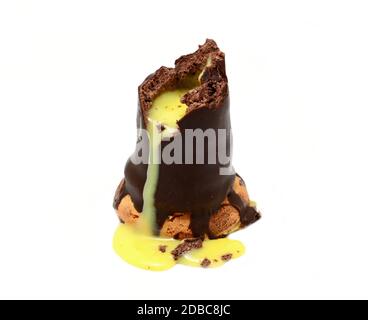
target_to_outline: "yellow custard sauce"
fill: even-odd
[[[116,230],[113,241],[113,247],[116,253],[125,261],[134,266],[144,269],[154,271],[163,271],[172,268],[175,264],[179,264],[196,267],[200,267],[205,259],[211,260],[211,264],[207,267],[217,267],[225,264],[224,256],[231,255],[232,259],[239,257],[244,254],[245,249],[242,243],[236,240],[231,240],[226,238],[203,241],[203,247],[199,249],[193,249],[189,252],[185,254],[176,261],[171,253],[175,248],[183,242],[175,239],[158,237],[147,235],[139,231],[135,225],[121,224]],[[159,250],[164,247],[164,252]]]
[[[207,239],[203,241],[202,248],[197,249],[193,249],[183,255],[176,261],[171,252],[185,240],[177,240],[170,238],[164,238],[153,235],[156,212],[154,204],[155,200],[154,196],[156,191],[159,173],[159,165],[157,162],[160,150],[161,137],[169,132],[173,132],[177,130],[177,121],[181,119],[185,114],[187,110],[187,106],[181,102],[181,97],[191,89],[188,89],[180,89],[164,92],[155,99],[149,112],[147,117],[148,121],[147,127],[149,135],[150,149],[149,162],[147,172],[147,176],[143,192],[143,209],[137,224],[121,224],[116,230],[113,241],[113,247],[116,253],[124,260],[130,264],[143,269],[155,271],[160,271],[170,269],[177,263],[185,265],[198,267],[202,266],[209,267],[216,267],[222,265],[230,258],[234,259],[244,254],[245,250],[243,244],[239,241],[226,238],[211,240]],[[165,128],[162,133],[159,129],[162,125]],[[208,265],[203,263],[209,261]]]
[[[185,114],[188,106],[180,101],[182,96],[184,96],[188,91],[188,89],[176,89],[178,90],[167,91],[158,96],[153,102],[152,106],[148,113],[148,117],[149,121],[154,121],[158,122],[166,127],[171,128],[177,128],[177,121],[181,119]]]
[[[161,94],[154,100],[151,108],[148,113],[147,117],[148,121],[147,127],[149,136],[150,148],[149,162],[147,172],[147,176],[143,192],[143,200],[144,200],[142,216],[140,219],[140,225],[145,234],[151,234],[155,223],[155,216],[154,197],[158,180],[159,168],[158,162],[160,149],[161,135],[163,135],[159,129],[162,124],[165,128],[164,131],[177,128],[177,121],[181,119],[186,113],[187,106],[180,101],[181,97],[189,90],[183,89],[177,89],[179,90],[168,91]]]

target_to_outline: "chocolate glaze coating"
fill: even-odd
[[[163,67],[147,78],[139,88],[139,101],[137,119],[137,125],[138,129],[146,127],[146,114],[156,96],[165,90],[173,88],[184,78],[204,69],[199,87],[191,91],[183,97],[182,101],[188,105],[188,112],[178,123],[179,130],[183,138],[182,146],[183,162],[185,158],[185,129],[218,129],[226,129],[226,137],[227,155],[231,153],[230,146],[231,124],[230,120],[229,101],[224,55],[213,40],[209,40],[193,54],[184,56],[176,61],[175,69]],[[200,237],[206,235],[213,237],[209,232],[209,220],[212,214],[218,210],[222,202],[227,198],[232,205],[238,209],[242,226],[248,225],[258,220],[260,216],[255,209],[247,206],[234,191],[232,187],[236,175],[220,175],[220,167],[224,167],[217,160],[215,164],[207,164],[208,150],[208,142],[205,138],[205,164],[159,164],[159,174],[155,198],[157,234],[167,218],[174,213],[187,212],[191,213],[191,229],[195,237]],[[129,159],[125,167],[125,179],[120,184],[115,195],[114,206],[116,210],[121,200],[126,194],[130,195],[137,211],[142,213],[143,205],[143,190],[146,179],[148,164],[135,164]],[[205,67],[209,56],[213,61],[210,66]],[[173,140],[162,142],[162,149]],[[194,147],[193,156],[195,162],[196,156]],[[216,144],[210,148],[217,148]],[[139,152],[137,147],[135,153]]]
[[[230,145],[230,129],[229,100],[226,99],[223,107],[215,109],[200,108],[192,111],[179,121],[178,125],[183,137],[182,149],[183,159],[183,164],[172,164],[168,165],[161,163],[159,169],[159,175],[155,197],[155,203],[158,229],[160,229],[166,218],[176,212],[190,212],[192,215],[192,221],[191,228],[195,236],[203,235],[207,231],[209,218],[213,212],[217,211],[223,201],[229,193],[235,177],[235,175],[220,175],[219,172],[221,166],[220,163],[212,164],[206,164],[208,155],[208,143],[205,139],[205,164],[184,164],[185,154],[185,142],[184,129],[226,129],[229,134],[227,136],[227,145]],[[141,213],[143,206],[143,190],[146,179],[147,165],[140,164],[136,166],[129,158],[125,168],[125,185],[121,187],[115,202],[116,208],[125,194],[130,194],[136,209]],[[162,143],[162,149],[173,140]],[[194,148],[193,156],[194,162],[196,155]],[[141,112],[138,110],[138,117],[141,117]],[[143,120],[137,122],[143,125]],[[194,147],[197,145],[194,140]]]
[[[156,194],[157,221],[159,226],[163,224],[168,215],[177,212],[190,212],[192,216],[191,228],[195,236],[200,236],[207,232],[209,218],[219,207],[229,192],[234,180],[235,175],[220,175],[219,172],[221,166],[217,159],[215,164],[207,164],[208,152],[208,142],[206,138],[204,146],[205,150],[205,164],[173,164],[169,165],[163,164],[160,165],[159,177]],[[183,156],[183,163],[185,158],[185,140],[184,129],[226,129],[228,134],[227,137],[227,145],[230,146],[230,130],[229,99],[225,98],[223,106],[219,108],[215,109],[202,108],[194,110],[182,118],[178,123],[179,128],[183,138],[182,150]],[[194,143],[193,160],[196,156],[196,143]],[[215,154],[217,154],[216,146],[214,146],[215,150]]]

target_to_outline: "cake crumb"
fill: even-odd
[[[205,258],[201,263],[201,266],[204,268],[206,268],[210,266],[211,262],[209,259]]]
[[[194,239],[187,239],[176,247],[171,253],[173,256],[174,260],[178,260],[181,256],[190,251],[193,249],[198,249],[202,247],[202,243],[203,243],[202,239],[198,238]]]
[[[221,256],[221,259],[226,262],[232,259],[232,254],[230,253],[231,254],[226,254]]]
[[[167,248],[167,246],[165,245],[160,245],[159,247],[159,251],[163,253],[165,253]]]

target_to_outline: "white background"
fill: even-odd
[[[130,1],[4,1],[0,6],[0,298],[115,298],[120,299],[255,298],[368,298],[368,207],[367,203],[368,155],[367,149],[368,67],[368,9],[365,1]],[[251,195],[263,213],[263,220],[232,237],[244,240],[248,250],[245,256],[217,270],[192,269],[179,266],[167,272],[153,273],[132,268],[115,255],[111,245],[113,233],[118,223],[111,205],[114,191],[122,176],[125,162],[134,149],[137,87],[147,75],[162,65],[172,66],[178,56],[194,51],[207,37],[215,39],[226,55],[231,94],[235,168],[245,179]]]

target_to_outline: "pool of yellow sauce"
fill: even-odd
[[[232,259],[236,258],[244,254],[245,249],[242,243],[236,240],[231,240],[227,238],[203,241],[203,246],[199,249],[194,249],[175,260],[171,253],[182,241],[169,238],[165,238],[154,236],[152,232],[155,221],[155,216],[154,197],[158,180],[159,168],[156,160],[158,156],[161,135],[168,131],[177,129],[177,122],[186,114],[187,106],[180,101],[182,96],[191,89],[176,89],[178,90],[167,91],[158,96],[153,102],[152,106],[148,114],[148,128],[150,143],[150,158],[147,171],[147,177],[143,192],[143,197],[144,203],[142,213],[139,219],[139,223],[135,225],[121,224],[116,231],[113,240],[113,246],[116,253],[124,260],[130,264],[143,269],[155,271],[160,271],[170,269],[176,264],[180,264],[197,267],[201,266],[203,261],[207,259],[212,263],[207,267],[217,267],[225,263],[223,256],[227,255],[231,255]],[[158,129],[162,125],[166,128],[161,134]],[[164,251],[159,249],[164,247]]]
[[[207,267],[211,268],[223,265],[225,261],[221,259],[223,255],[232,254],[232,259],[240,257],[245,251],[243,244],[239,241],[225,238],[212,240],[207,240],[203,241],[203,247],[199,249],[195,249],[185,254],[176,261],[174,259],[171,253],[182,241],[169,238],[165,238],[157,237],[138,232],[136,226],[125,224],[121,224],[116,230],[113,241],[113,246],[116,253],[125,261],[134,266],[144,269],[154,271],[161,271],[169,269],[178,264],[196,267],[200,267],[204,259],[208,259],[212,263]],[[159,250],[161,246],[165,246],[165,253]]]

